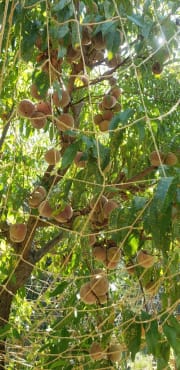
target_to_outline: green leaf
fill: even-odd
[[[117,53],[119,49],[120,43],[121,43],[120,32],[116,30],[117,31],[109,32],[106,36],[106,44],[108,51],[112,51],[113,54]]]
[[[173,177],[167,177],[160,179],[154,197],[154,202],[158,202],[158,207],[163,208],[167,208],[167,206],[172,199],[170,197],[174,194],[175,178]],[[172,185],[174,185],[173,187],[172,189]]]
[[[61,319],[56,320],[52,327],[53,329],[58,330],[65,327],[68,324],[73,321],[74,315],[74,310],[72,310],[63,318],[59,318]]]
[[[103,24],[102,24],[100,29],[98,30],[101,31],[103,36],[108,35],[108,33],[112,33],[116,31],[117,26],[117,22],[111,21],[110,22],[106,22]]]
[[[25,4],[23,5],[26,6],[30,6],[35,4],[38,3],[39,0],[26,0]]]
[[[76,142],[72,144],[66,149],[62,158],[62,164],[61,168],[64,169],[68,167],[72,162],[75,157],[76,154],[79,148],[79,141]]]
[[[168,364],[170,355],[170,346],[168,342],[164,342],[163,340],[161,344],[160,342],[159,351],[159,357],[157,359],[157,370],[161,370],[166,368]]]
[[[115,116],[111,121],[109,126],[109,130],[113,130],[117,128],[120,123],[125,124],[127,123],[130,117],[134,114],[134,110],[130,108],[126,109],[125,111],[121,112],[116,115]]]
[[[48,76],[45,72],[37,70],[35,70],[32,76],[32,80],[36,85],[38,87],[38,91],[40,95],[40,96],[45,97],[47,93],[47,91],[49,87],[49,80]]]
[[[156,244],[160,248],[164,247],[163,244],[165,243],[166,233],[170,230],[171,222],[171,205],[173,200],[177,185],[177,179],[173,177],[165,177],[160,179],[155,192],[154,197],[149,207],[145,213],[144,218],[144,226],[147,232],[151,232],[154,240]]]
[[[62,39],[68,34],[69,30],[69,25],[67,24],[65,24],[60,26],[54,25],[53,24],[50,28],[50,34],[53,40],[59,41],[57,40]]]
[[[63,368],[64,368],[64,367],[66,364],[66,360],[60,359],[54,362],[49,365],[48,364],[49,369],[54,369],[59,368],[57,369]]]
[[[169,316],[167,320],[163,326],[163,331],[168,340],[169,343],[172,348],[177,356],[180,356],[180,325],[176,318],[172,316]]]
[[[112,7],[111,1],[105,0],[103,2],[104,11],[106,19],[111,18],[114,14],[115,12],[114,7]]]
[[[61,45],[59,46],[58,47],[58,57],[59,59],[64,57],[65,56],[67,52],[67,48],[65,46]]]
[[[133,207],[134,207],[136,211],[138,211],[144,208],[144,207],[147,202],[147,198],[139,196],[135,196],[133,200]]]
[[[100,157],[101,167],[103,171],[104,169],[108,164],[110,160],[110,149],[105,146],[101,144],[99,144],[99,151]]]
[[[152,321],[149,326],[147,324],[146,336],[146,340],[148,347],[149,351],[155,356],[159,355],[158,354],[159,348],[159,340],[160,338],[158,330],[158,326],[157,321]]]
[[[62,95],[62,88],[58,82],[56,81],[54,81],[53,86],[54,90],[57,92],[58,96],[58,97],[61,101]]]
[[[132,361],[134,361],[136,353],[139,351],[141,342],[141,324],[139,323],[134,322],[130,323],[130,319],[134,320],[134,316],[135,316],[134,312],[133,312],[129,310],[127,310],[122,313],[123,318],[123,322],[126,323],[126,322],[128,323],[124,325],[124,340],[130,353],[131,353],[131,357]]]
[[[61,10],[67,6],[67,5],[71,3],[71,0],[61,0],[57,3],[59,4],[54,5],[53,10],[57,11]]]
[[[57,285],[57,287],[53,291],[49,293],[49,296],[52,297],[58,296],[58,295],[63,293],[63,292],[69,284],[69,283],[64,281],[64,282],[61,283]]]
[[[131,15],[133,16],[127,16],[128,20],[129,19],[138,26],[141,27],[145,26],[144,25],[144,21],[143,16],[135,14]]]
[[[132,13],[133,5],[132,7],[132,2],[129,0],[121,0],[119,1],[120,5],[119,8],[120,14],[122,11],[124,15],[124,13],[126,14],[130,14]]]
[[[141,35],[145,37],[144,38],[148,39],[149,36],[154,24],[154,22],[153,22],[149,20],[148,20],[142,28],[141,33],[143,34]]]
[[[75,49],[80,45],[80,41],[79,36],[78,27],[76,23],[77,22],[73,22],[71,25],[71,40],[73,48]]]
[[[0,337],[2,340],[2,337],[6,336],[10,330],[11,329],[11,325],[9,324],[5,324],[4,326],[0,328]]]
[[[69,25],[67,24],[64,25],[59,27],[58,30],[58,36],[60,39],[64,37],[69,31]]]
[[[21,339],[21,336],[16,328],[13,328],[12,331],[13,336],[17,339]]]
[[[152,320],[152,316],[147,313],[143,311],[142,314],[142,320],[144,321],[148,321],[147,323],[143,323],[143,326],[145,330],[146,340],[148,351],[156,357],[157,357],[159,353],[160,339],[160,335],[158,331],[158,325],[157,320],[150,321]]]

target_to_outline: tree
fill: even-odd
[[[1,134],[0,145],[1,174],[0,263],[0,369],[25,369],[30,368],[47,369],[79,369],[120,368],[125,369],[130,359],[134,361],[136,353],[144,349],[155,358],[158,370],[168,368],[170,349],[174,350],[175,366],[180,367],[178,304],[179,295],[178,277],[179,273],[180,213],[179,163],[180,157],[179,132],[179,61],[178,42],[179,28],[178,5],[176,1],[107,1],[32,0],[15,2],[11,0],[0,3],[0,22],[1,26],[0,47]]]

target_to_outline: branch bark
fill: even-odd
[[[34,263],[36,263],[41,260],[43,256],[44,256],[51,251],[51,250],[56,244],[62,240],[63,236],[63,232],[60,232],[56,237],[44,245],[44,247],[39,250],[36,252],[35,252],[33,260],[34,260]]]
[[[11,119],[13,118],[14,114],[14,107],[13,107],[10,112],[8,116],[8,119],[3,129],[3,130],[0,140],[0,151],[2,147],[7,134],[9,128],[11,123]]]

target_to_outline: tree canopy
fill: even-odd
[[[152,355],[157,370],[180,368],[179,279],[180,218],[180,139],[179,126],[180,66],[179,40],[180,13],[177,1],[96,0],[7,0],[0,2],[0,160],[1,167],[0,196],[0,369],[62,369],[66,370],[127,369],[135,359],[138,352]]]

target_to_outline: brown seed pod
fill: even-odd
[[[117,268],[119,262],[110,261],[106,260],[106,264],[105,262],[107,269],[112,270],[116,268]]]
[[[36,109],[37,111],[42,113],[47,116],[52,114],[52,111],[51,106],[48,102],[40,101],[40,102],[36,104]]]
[[[110,87],[111,85],[112,87],[116,85],[117,81],[116,78],[112,77],[110,77],[109,80]]]
[[[53,99],[53,101],[56,107],[60,107],[63,108],[67,106],[70,102],[70,96],[67,90],[62,90],[62,95],[60,99],[59,96],[57,92],[56,91],[54,92],[52,97]]]
[[[95,304],[97,300],[96,296],[94,294],[91,289],[90,284],[89,282],[81,286],[80,291],[80,297],[83,302],[90,305],[93,304]]]
[[[11,224],[9,228],[10,238],[12,242],[17,242],[15,243],[23,242],[26,236],[27,232],[27,225],[22,223],[19,223],[15,224]]]
[[[89,218],[92,220],[93,224],[100,224],[104,223],[104,217],[103,212],[99,210],[98,212],[94,212],[92,218]]]
[[[179,216],[180,214],[180,210],[178,206],[179,205],[174,203],[172,206],[171,215],[172,220],[173,222],[176,221],[174,222],[178,221]]]
[[[103,116],[102,122],[104,120],[108,120],[109,121],[113,118],[114,114],[112,110],[104,110],[102,113],[102,118]]]
[[[144,288],[146,293],[151,296],[152,296],[156,295],[158,291],[159,285],[158,281],[151,281],[147,283]]]
[[[152,166],[156,166],[157,167],[164,163],[164,153],[160,152],[158,152],[154,151],[150,153],[149,158],[150,162]]]
[[[121,89],[117,86],[113,86],[110,92],[110,94],[116,98],[117,100],[121,94]]]
[[[99,108],[102,112],[104,110],[102,102],[101,101],[98,105]]]
[[[172,152],[168,152],[166,156],[165,155],[164,164],[171,166],[172,166],[176,164],[177,164],[178,160],[177,156],[173,153]]]
[[[52,96],[53,102],[56,107],[60,107],[60,99],[58,94],[59,93],[55,91]]]
[[[35,188],[31,195],[29,199],[29,206],[32,208],[38,208],[38,207],[40,204],[45,198],[47,194],[46,189],[44,187],[40,186],[39,186]]]
[[[103,195],[99,198],[98,203],[97,200],[97,196],[93,197],[90,201],[90,208],[93,209],[98,212],[99,211],[103,210],[104,205],[107,203],[108,199]],[[97,204],[95,203],[97,202]]]
[[[141,267],[148,268],[152,267],[154,265],[155,261],[155,257],[153,255],[149,254],[149,252],[145,250],[141,250],[138,252],[137,259],[138,263]]]
[[[98,125],[102,120],[103,122],[103,118],[102,114],[96,114],[94,117],[94,123]]]
[[[117,247],[111,247],[107,249],[107,260],[110,262],[119,262],[119,261],[121,257],[121,250]]]
[[[106,174],[111,170],[112,166],[112,161],[110,161],[104,169],[103,167],[103,173]]]
[[[105,218],[108,218],[114,209],[118,207],[118,203],[117,205],[116,201],[112,200],[108,200],[108,203],[107,201],[103,208],[103,213]]]
[[[52,148],[48,150],[45,154],[44,158],[47,163],[51,165],[54,165],[58,163],[61,157],[59,150],[55,149],[56,148]]]
[[[91,62],[97,62],[97,61],[99,62],[104,60],[104,51],[100,50],[93,49],[91,53],[90,54],[89,59],[90,57]]]
[[[90,357],[94,360],[101,360],[104,356],[104,355],[101,345],[97,342],[93,342],[90,348],[89,354],[90,352]]]
[[[94,2],[96,1],[91,1],[91,7],[87,6],[87,13],[90,13],[91,14],[92,10],[94,14],[97,14],[99,12],[98,7],[98,5]],[[92,25],[91,27],[93,27]]]
[[[115,55],[111,60],[107,60],[106,65],[107,63],[108,67],[113,68],[117,67],[121,62],[122,60],[121,61],[121,56],[119,55]]]
[[[81,58],[81,49],[79,48],[74,49],[72,46],[69,46],[67,50],[66,58],[67,62],[72,63],[70,62],[75,62]]]
[[[115,362],[120,361],[121,357],[121,345],[119,344],[111,344],[108,349],[107,356],[108,354],[108,359],[113,362]]]
[[[74,127],[74,119],[72,115],[68,113],[64,113],[59,116],[57,122],[56,120],[56,124],[57,128],[61,131],[65,131]]]
[[[106,258],[106,248],[102,246],[94,246],[92,250],[92,254],[95,259],[102,262],[105,262]]]
[[[49,218],[52,217],[53,211],[52,207],[50,205],[49,201],[45,200],[39,205],[38,209],[40,216]]]
[[[106,43],[104,38],[103,37],[101,32],[97,33],[94,37],[93,35],[92,41],[94,46],[96,50],[102,50],[106,48]]]
[[[42,186],[41,187],[40,185],[36,187],[35,190],[35,191],[39,192],[42,196],[44,199],[46,197],[47,193],[46,189]]]
[[[62,223],[67,222],[72,218],[73,214],[73,210],[71,206],[67,204],[62,211],[61,211],[57,214],[53,216],[57,221]]]
[[[96,236],[92,234],[92,235],[89,236],[89,246],[93,246],[96,242],[97,241]]]
[[[74,157],[74,162],[76,166],[77,167],[82,168],[86,167],[87,161],[85,160],[81,160],[81,159],[84,154],[84,153],[79,151],[78,153],[77,151],[75,158]]]
[[[86,26],[83,26],[82,30],[82,34],[81,41],[82,45],[90,45],[91,43],[91,36],[92,32],[90,27]]]
[[[102,304],[106,304],[108,300],[107,294],[100,296],[98,298],[99,303]]]
[[[99,128],[101,132],[105,132],[108,131],[109,127],[109,122],[111,121],[107,120],[104,120],[99,123]]]
[[[33,193],[30,197],[28,202],[30,207],[33,208],[38,208],[38,207],[41,203],[43,200],[42,195],[38,192],[33,192]]]
[[[89,85],[89,81],[88,77],[83,75],[84,76],[78,75],[77,79],[80,80],[83,86],[88,86]]]
[[[35,86],[37,85],[33,83],[30,87],[30,91],[31,95],[34,99],[41,100],[42,98],[39,93],[38,90],[37,86]]]
[[[145,338],[146,334],[145,335],[145,330],[142,324],[141,325],[141,338]]]
[[[127,263],[126,268],[126,270],[130,275],[135,273],[135,268],[133,264],[131,263]]]
[[[20,101],[17,108],[18,113],[20,116],[30,118],[33,114],[35,111],[35,107],[34,103],[27,99],[23,99],[25,100]]]
[[[104,109],[110,109],[114,107],[117,101],[115,97],[109,94],[105,95],[102,101],[102,105]]]
[[[113,108],[112,111],[116,113],[117,112],[121,111],[122,108],[120,103],[118,101]]]
[[[158,62],[155,62],[152,67],[152,72],[156,75],[157,75],[161,74],[163,70],[163,66]]]
[[[91,289],[95,294],[97,297],[105,295],[108,292],[109,284],[108,280],[104,272],[99,272],[101,273],[97,273],[91,278],[90,285]]]
[[[35,46],[40,50],[41,50],[42,46],[43,41],[42,43],[42,37],[39,35],[38,34],[35,42]]]
[[[39,129],[44,128],[44,127],[46,123],[46,116],[41,112],[35,111],[31,117],[31,119],[30,120],[33,127]]]

